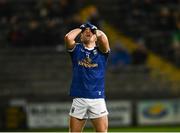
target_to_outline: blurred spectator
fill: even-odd
[[[26,41],[24,44],[24,46],[30,46],[34,45],[35,46],[42,45],[41,43],[43,39],[44,39],[42,35],[42,31],[40,27],[40,25],[38,21],[34,19],[33,19],[29,22],[28,29],[29,27],[28,32],[26,35],[25,41]]]
[[[25,36],[23,32],[20,28],[18,24],[14,24],[12,28],[8,34],[8,41],[13,45],[11,46],[15,46],[24,45],[22,43],[24,42],[24,38]]]
[[[72,16],[74,8],[74,7],[70,5],[70,0],[59,0],[59,7],[58,5],[59,12],[59,17],[60,15],[63,19],[67,19]]]
[[[147,48],[158,54],[160,56],[167,59],[172,59],[173,54],[169,54],[173,51],[170,50],[171,46],[170,47],[171,41],[171,34],[175,29],[175,17],[176,19],[179,13],[179,0],[174,0],[170,1],[166,0],[131,0],[124,3],[121,0],[118,8],[112,10],[111,13],[114,14],[119,11],[119,17],[116,17],[116,15],[112,15],[108,21],[112,22],[115,26],[119,28],[121,32],[134,39],[140,38],[138,37],[141,36],[146,40]],[[115,3],[114,6],[116,6]],[[107,12],[109,11],[108,9]]]
[[[165,33],[169,33],[167,32],[171,31],[175,29],[175,20],[172,14],[172,13],[168,7],[162,7],[157,14],[155,20],[156,18],[155,29],[161,31]]]
[[[147,60],[148,55],[147,50],[144,44],[144,40],[143,39],[139,39],[137,43],[138,43],[137,47],[132,53],[132,65],[145,65]]]
[[[12,14],[11,15],[12,9],[12,5],[10,4],[11,3],[6,0],[0,0],[0,19],[4,17],[9,18]]]
[[[131,56],[125,48],[118,42],[117,41],[112,49],[109,60],[109,67],[114,70],[119,68],[121,67],[125,67],[131,64]]]
[[[80,15],[77,13],[78,14],[74,14],[68,24],[68,27],[66,27],[70,30],[76,28],[77,28],[77,26],[82,24],[83,22]]]
[[[180,67],[180,20],[177,20],[176,27],[177,27],[172,36],[172,45],[174,53],[174,60],[177,66]]]
[[[44,38],[42,43],[44,44],[42,45],[50,46],[57,45],[58,44],[58,40],[60,37],[60,36],[57,31],[56,26],[57,28],[57,24],[55,20],[48,20],[46,26],[44,27],[43,34],[43,38]]]
[[[143,2],[143,3],[142,7],[146,14],[146,15],[150,15],[150,13],[154,11],[154,7],[153,4],[154,6],[153,0],[145,0],[141,2]]]
[[[102,18],[101,20],[98,9],[94,6],[94,7],[91,8],[90,13],[88,17],[88,21],[89,21],[93,24],[97,26],[98,28],[102,28],[101,25]]]
[[[0,0],[0,12],[1,10],[0,19],[0,25],[2,33],[0,33],[1,37],[1,39],[3,34],[3,38],[8,38],[8,41],[15,46],[21,45],[22,46],[28,46],[35,45],[33,46],[47,45],[55,45],[62,44],[64,34],[67,30],[75,25],[79,25],[82,23],[82,19],[81,19],[79,14],[78,13],[82,8],[84,6],[85,0],[44,0],[38,1],[34,0],[26,1],[22,0],[18,1],[14,1]]]

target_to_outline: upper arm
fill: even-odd
[[[75,40],[71,39],[67,34],[64,39],[65,40],[65,44],[67,49],[73,49],[75,46],[75,42],[76,44]]]
[[[110,48],[108,39],[106,35],[105,36],[105,32],[104,34],[103,32],[98,30],[97,33],[97,39],[99,46],[100,51],[104,53],[106,53],[110,51]]]
[[[68,49],[73,49],[75,47],[76,41],[75,43],[75,38],[80,34],[82,30],[78,28],[74,29],[67,33],[64,38],[67,50]]]

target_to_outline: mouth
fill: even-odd
[[[90,34],[86,34],[85,37],[90,38],[92,36]]]
[[[91,37],[90,33],[89,35],[86,35],[86,37]]]

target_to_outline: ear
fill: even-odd
[[[82,36],[82,32],[80,35],[80,41],[82,42],[83,41]]]

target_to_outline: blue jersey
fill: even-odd
[[[73,76],[70,91],[70,96],[75,97],[84,98],[88,98],[92,99],[97,98],[104,98],[105,96],[105,91],[104,93],[105,87],[104,83],[105,79],[105,72],[107,61],[108,54],[102,53],[96,46],[94,49],[90,50],[86,49],[83,45],[84,44],[77,44],[73,50],[74,51],[70,52],[72,62],[73,70]]]

